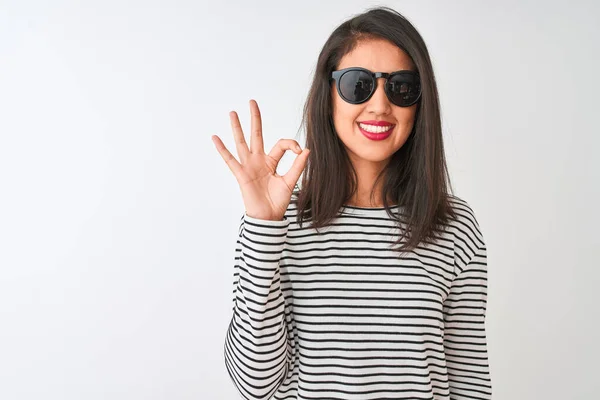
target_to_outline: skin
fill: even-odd
[[[403,146],[409,136],[414,124],[417,104],[407,107],[399,107],[390,102],[385,93],[384,88],[385,79],[379,77],[376,90],[367,102],[360,104],[351,104],[344,101],[338,94],[336,85],[332,85],[333,113],[333,122],[338,136],[343,143],[348,153],[350,159],[357,173],[358,181],[358,191],[347,204],[359,207],[383,207],[383,202],[381,194],[382,180],[378,183],[373,201],[369,199],[377,176],[389,162],[393,154]],[[355,49],[343,57],[337,69],[341,69],[354,66],[366,68],[374,72],[391,72],[399,70],[417,70],[410,58],[405,52],[389,41],[381,39],[370,39],[359,42]],[[390,136],[384,140],[374,141],[367,138],[359,131],[358,121],[381,120],[389,122],[395,125]]]

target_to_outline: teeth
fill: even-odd
[[[359,126],[366,131],[373,133],[381,133],[389,131],[392,127],[392,125],[384,127],[382,126],[377,126],[365,124],[360,123]]]

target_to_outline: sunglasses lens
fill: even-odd
[[[373,81],[373,77],[364,71],[356,70],[352,70],[343,74],[338,82],[341,95],[345,98],[346,101],[353,103],[360,103],[367,99],[373,89],[374,82]]]
[[[416,74],[408,73],[398,73],[391,76],[387,83],[386,90],[391,101],[398,106],[405,106],[412,105],[419,97],[421,90],[419,79]]]

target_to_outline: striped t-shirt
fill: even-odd
[[[390,246],[399,238],[399,229],[383,208],[342,207],[332,223],[318,232],[305,220],[301,229],[296,220],[296,208],[292,200],[282,221],[263,220],[242,215],[234,258],[233,281],[233,313],[224,342],[225,365],[236,388],[244,399],[337,399],[341,400],[400,399],[491,399],[491,383],[488,362],[485,323],[487,292],[487,263],[485,242],[473,211],[465,200],[451,195],[451,202],[460,217],[448,225],[441,239],[422,244],[402,256]]]

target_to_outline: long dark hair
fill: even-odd
[[[410,22],[398,12],[388,7],[376,7],[349,19],[335,29],[324,45],[319,55],[314,76],[304,108],[301,127],[306,129],[306,147],[311,150],[303,173],[297,198],[293,200],[297,208],[297,219],[301,227],[304,219],[309,219],[314,228],[326,227],[338,214],[340,209],[354,194],[357,189],[357,177],[343,144],[336,134],[332,117],[332,102],[330,80],[331,72],[337,68],[343,56],[353,50],[360,40],[385,39],[396,45],[410,56],[420,76],[422,94],[417,106],[414,125],[409,137],[404,144],[392,157],[389,163],[376,180],[383,179],[383,197],[384,207],[388,215],[399,223],[401,235],[396,244],[401,245],[400,252],[413,250],[420,243],[435,239],[439,230],[443,229],[450,218],[456,218],[456,214],[451,206],[448,189],[452,190],[444,152],[438,94],[431,61],[424,40]],[[398,215],[389,208],[395,205],[400,205]]]

